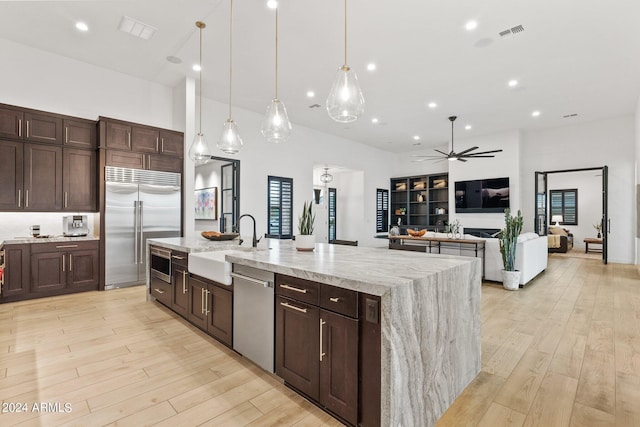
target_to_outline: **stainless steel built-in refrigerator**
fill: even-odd
[[[181,175],[176,173],[131,169],[107,166],[106,170],[105,219],[105,288],[108,289],[144,283],[146,270],[146,239],[151,238],[180,237],[181,221]]]

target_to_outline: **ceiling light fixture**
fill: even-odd
[[[416,135],[412,137],[414,138],[412,139],[416,140],[420,140],[420,136]]]
[[[344,65],[338,69],[333,82],[332,87],[326,102],[327,112],[332,119],[338,122],[347,123],[355,121],[363,114],[365,101],[355,72],[347,65],[347,0],[344,0]]]
[[[432,109],[437,107],[437,103],[433,102],[430,102],[428,105],[429,108],[433,108]]]
[[[372,63],[369,63],[367,66],[367,70],[370,71],[375,71],[377,67],[376,64]]]
[[[190,159],[194,161],[197,164],[204,164],[210,160],[212,154],[208,144],[204,135],[202,132],[202,73],[200,67],[199,74],[199,130],[194,139],[188,153]],[[202,64],[202,30],[206,28],[206,24],[198,20],[195,25],[199,29],[200,37],[200,53],[199,63]]]
[[[266,114],[262,124],[261,132],[268,142],[275,143],[286,142],[291,133],[292,127],[284,104],[278,98],[278,10],[276,7],[275,12],[275,97],[267,108]]]
[[[306,95],[308,98],[312,98],[315,97],[315,92],[310,90],[308,91],[307,91]]]
[[[473,21],[469,21],[465,24],[465,28],[467,31],[471,31],[477,28],[477,22],[472,20]]]
[[[202,68],[200,64],[194,64],[192,67],[193,70],[197,72],[199,72],[203,69]]]
[[[472,128],[472,126],[470,125],[466,125],[465,128],[465,130],[471,130]]]
[[[372,117],[371,122],[375,124],[379,122],[379,119],[375,118],[373,118]]]
[[[271,0],[267,1],[267,6],[271,9],[277,9],[278,5],[278,1],[276,0]]]
[[[241,138],[236,125],[232,118],[232,37],[233,29],[232,25],[233,21],[233,0],[230,0],[229,39],[229,116],[227,120],[224,124],[222,134],[217,146],[220,150],[228,154],[235,154],[239,152],[243,144],[242,138]]]
[[[77,22],[75,25],[76,29],[83,32],[87,32],[89,29],[88,25],[86,23],[82,22]]]
[[[513,79],[509,81],[508,84],[509,87],[514,87],[518,85],[518,81],[514,79]]]
[[[324,167],[325,172],[320,176],[320,181],[325,184],[327,184],[333,181],[333,177],[332,175],[328,173],[329,168]]]
[[[533,111],[531,115],[534,117],[536,117],[540,116],[541,112],[540,114],[540,111],[536,111],[538,110],[534,111]]]

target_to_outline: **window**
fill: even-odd
[[[292,204],[293,193],[292,192],[293,182],[292,178],[287,178],[272,176],[268,176],[268,214],[267,237],[283,239],[292,239],[292,225],[293,221]]]
[[[388,232],[388,222],[389,200],[389,191],[386,189],[376,189],[376,232]]]
[[[336,205],[337,201],[337,192],[336,188],[328,188],[328,215],[329,219],[328,224],[328,241],[330,242],[336,239],[336,234],[337,226],[336,222],[337,218],[337,209]]]
[[[550,190],[550,224],[552,223],[551,218],[555,215],[562,215],[563,218],[562,225],[578,225],[578,221],[577,189],[567,189],[563,190]]]

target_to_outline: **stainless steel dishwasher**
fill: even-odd
[[[246,266],[234,264],[232,275],[234,289],[233,304],[233,348],[238,352],[258,365],[268,372],[274,373],[274,273]]]

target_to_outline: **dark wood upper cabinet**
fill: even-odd
[[[28,112],[24,112],[25,130],[24,129],[25,140],[33,142],[38,142],[56,144],[62,144],[63,140],[63,122],[61,118],[55,116],[43,114],[39,114]]]
[[[0,108],[0,138],[22,139],[22,130],[24,114],[21,110],[8,108]]]
[[[63,122],[64,130],[64,146],[87,149],[96,149],[96,126],[95,122],[65,119]]]
[[[24,143],[17,141],[0,141],[0,181],[3,185],[0,185],[0,210],[15,210],[22,209],[24,189],[23,181],[24,177],[24,163],[23,159],[24,147]]]
[[[142,153],[156,153],[160,151],[159,130],[145,127],[132,126],[131,141],[131,147],[132,151]]]
[[[34,211],[53,211],[62,209],[63,201],[62,166],[62,147],[50,145],[30,144],[25,144],[24,163],[24,209]]]
[[[131,150],[132,139],[132,126],[128,124],[124,124],[116,122],[106,121],[106,147],[109,148],[124,150]]]
[[[146,169],[162,171],[169,172],[173,172],[180,173],[182,170],[182,159],[175,157],[169,156],[165,156],[158,154],[148,154],[144,164]]]
[[[184,157],[184,135],[180,132],[176,132],[161,130],[160,133],[160,153],[168,155],[176,156],[182,158]]]
[[[63,210],[70,211],[96,211],[96,155],[95,151],[66,148],[63,151]]]

